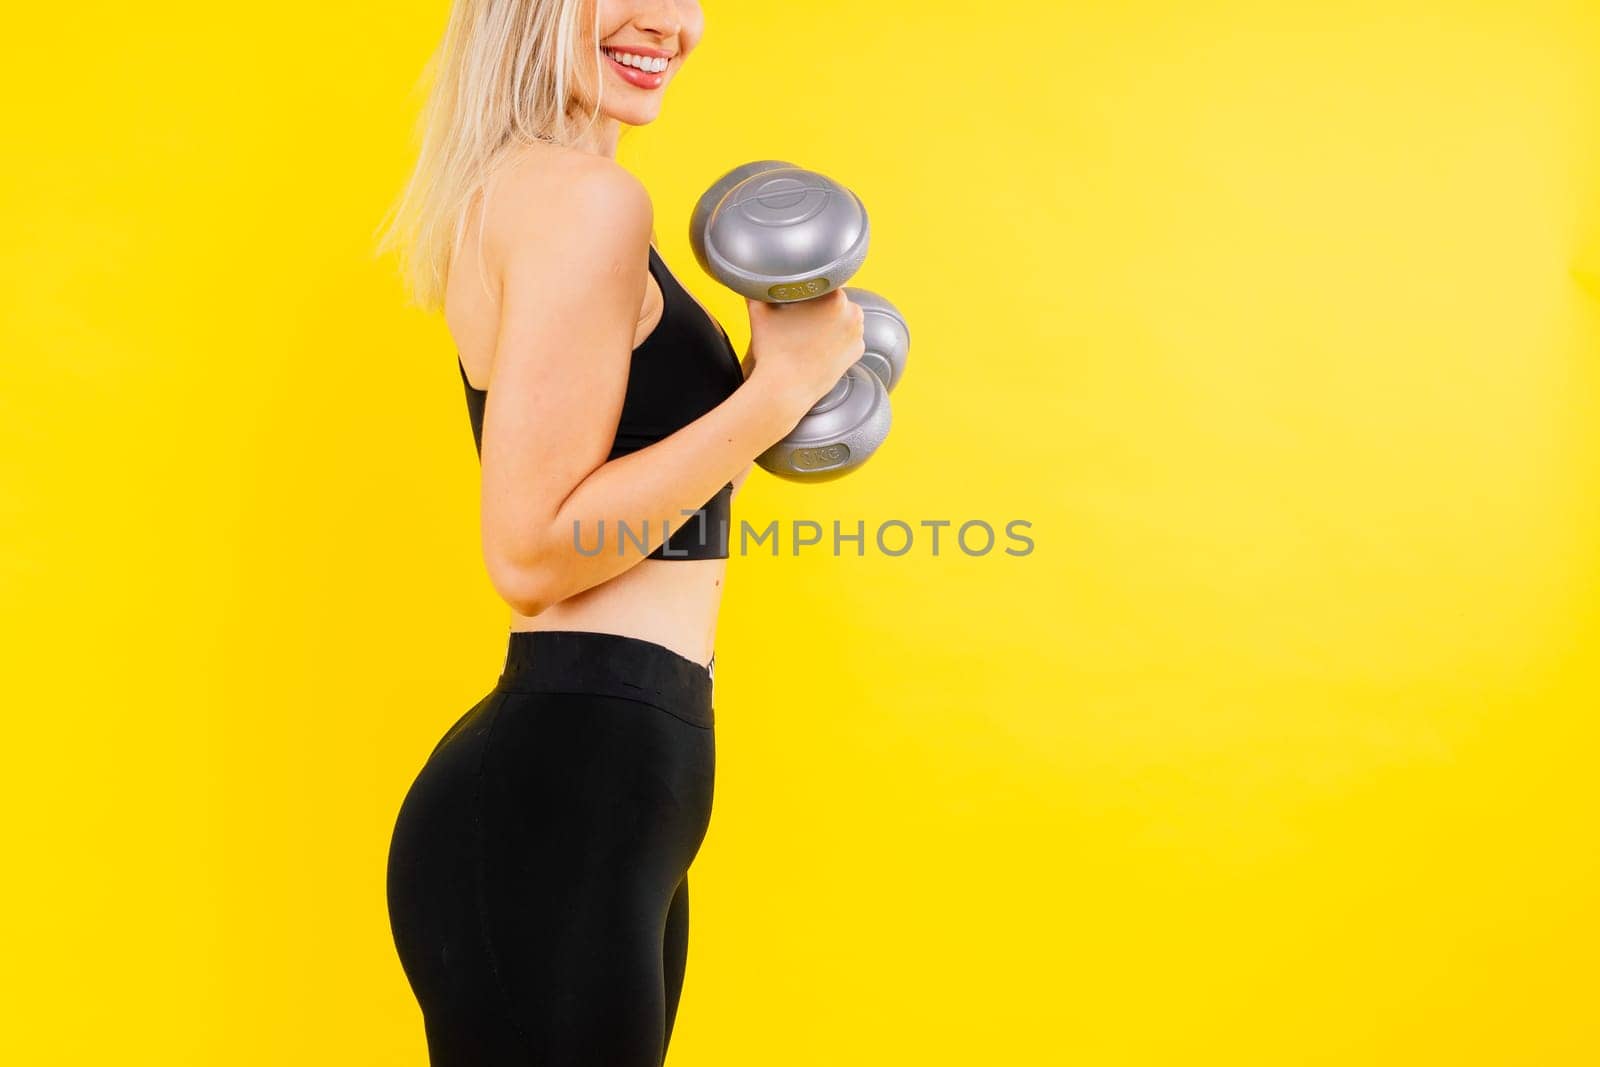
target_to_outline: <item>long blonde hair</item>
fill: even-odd
[[[415,302],[431,310],[441,307],[451,258],[462,237],[468,205],[509,150],[534,139],[569,144],[594,124],[601,110],[598,98],[586,125],[576,127],[570,115],[578,50],[577,24],[585,4],[592,4],[594,19],[590,30],[596,55],[599,47],[599,0],[454,0],[445,34],[424,75],[432,80],[419,123],[420,148],[413,173],[384,223],[378,249],[399,251],[403,276]]]

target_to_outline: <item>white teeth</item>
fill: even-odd
[[[652,58],[614,50],[606,49],[605,54],[617,62],[650,73],[660,73],[666,69],[669,61],[665,58]]]

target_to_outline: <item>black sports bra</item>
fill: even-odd
[[[662,291],[663,307],[660,319],[646,339],[633,349],[624,402],[609,460],[637,451],[677,431],[726,399],[745,381],[741,364],[725,331],[674,278],[652,243],[649,247],[649,270]],[[646,559],[726,559],[733,487],[730,481],[697,513],[687,516],[682,525]],[[482,430],[487,391],[473,388],[457,355],[476,447],[481,460]],[[650,518],[647,530],[643,518],[629,524],[629,534],[642,540],[659,534],[661,519]],[[605,545],[615,547],[621,534],[608,524]]]

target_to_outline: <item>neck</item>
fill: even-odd
[[[621,121],[609,116],[601,116],[590,126],[578,135],[571,147],[600,156],[615,159],[622,126]]]

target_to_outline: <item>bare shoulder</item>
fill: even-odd
[[[615,160],[556,145],[536,144],[523,147],[503,164],[492,185],[486,219],[486,238],[501,254],[502,263],[535,244],[559,254],[583,243],[612,252],[643,252],[653,226],[653,207],[643,182]]]

